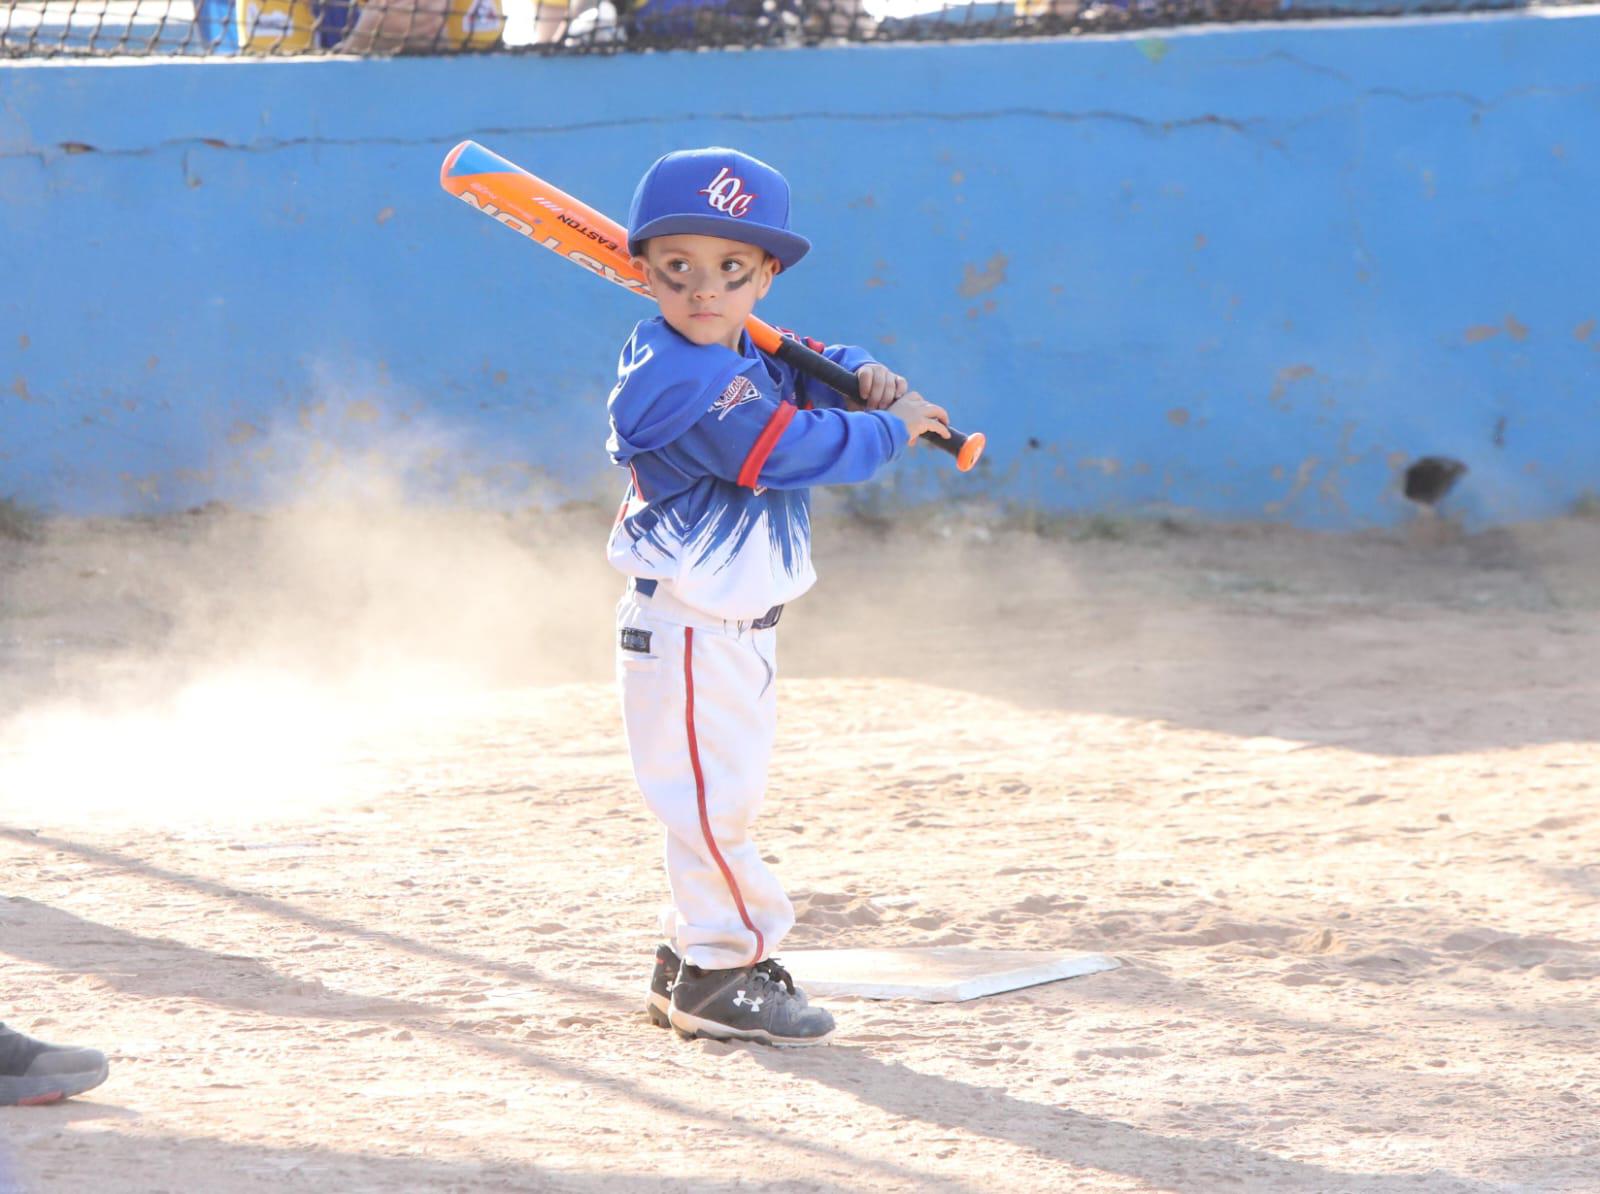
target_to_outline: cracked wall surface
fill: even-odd
[[[1409,514],[1398,481],[1414,458],[1447,455],[1469,466],[1448,503],[1473,523],[1557,514],[1600,485],[1600,245],[1588,230],[1600,172],[1600,14],[1176,31],[1142,38],[596,58],[7,65],[0,71],[0,495],[63,511],[128,512],[284,500],[319,473],[375,452],[415,490],[488,503],[610,495],[603,408],[619,345],[648,308],[465,211],[437,188],[438,162],[454,142],[471,136],[619,217],[644,166],[669,147],[734,143],[783,167],[793,183],[796,226],[817,244],[804,266],[778,280],[762,314],[815,337],[864,343],[991,440],[987,465],[960,481],[930,452],[885,482],[892,497],[960,493],[1063,510],[1170,509],[1334,527],[1392,523]]]

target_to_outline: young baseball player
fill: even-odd
[[[812,1005],[772,955],[794,923],[793,907],[749,833],[763,799],[775,727],[776,625],[783,607],[813,585],[809,486],[866,481],[925,431],[947,436],[947,415],[858,347],[830,347],[825,355],[858,375],[868,410],[846,411],[836,395],[754,348],[744,323],[780,271],[799,263],[811,244],[789,229],[789,184],[775,168],[733,149],[712,148],[669,153],[652,165],[636,188],[629,219],[629,249],[647,276],[661,315],[638,325],[622,351],[610,404],[612,459],[630,471],[630,483],[607,549],[612,565],[631,578],[618,610],[617,668],[632,766],[647,804],[664,825],[671,897],[648,999],[651,1018],[684,1034],[792,1045],[822,1044],[835,1028],[830,1013]]]

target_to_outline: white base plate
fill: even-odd
[[[1120,965],[1113,959],[1101,955],[1018,950],[987,950],[963,947],[911,947],[891,949],[800,950],[783,952],[781,961],[810,995],[844,995],[875,999],[911,999],[932,1002],[963,1001],[1049,982],[1110,970]]]

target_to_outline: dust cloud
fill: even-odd
[[[316,804],[349,802],[365,789],[350,760],[371,754],[373,743],[467,714],[484,694],[509,687],[601,679],[609,674],[609,611],[621,588],[602,558],[607,515],[593,506],[497,512],[405,500],[400,479],[368,464],[329,471],[292,503],[261,514],[214,505],[189,513],[150,519],[47,519],[30,542],[0,541],[4,583],[0,659],[6,679],[0,699],[0,815],[12,820],[27,810],[173,822],[286,815]]]
[[[612,610],[623,586],[602,553],[613,509],[580,503],[498,511],[414,498],[413,464],[426,444],[378,455],[339,458],[296,473],[292,499],[262,513],[216,505],[156,519],[49,519],[33,541],[0,540],[3,616],[0,622],[0,816],[26,818],[27,810],[178,824],[297,815],[312,807],[359,807],[393,779],[393,761],[424,736],[492,711],[498,693],[610,683]],[[1469,536],[1421,550],[1400,534],[1321,536],[1280,527],[1216,527],[1166,520],[1020,518],[976,503],[897,509],[819,494],[814,539],[820,584],[786,613],[780,634],[783,673],[792,681],[837,677],[898,681],[1045,708],[1196,725],[1247,738],[1270,737],[1407,754],[1586,734],[1577,706],[1548,726],[1480,699],[1482,660],[1437,650],[1486,608],[1523,611],[1533,622],[1500,624],[1491,666],[1514,676],[1524,639],[1542,635],[1541,618],[1595,603],[1593,519]],[[1375,724],[1347,700],[1362,685],[1392,692],[1419,671],[1436,676],[1436,691],[1401,718]]]

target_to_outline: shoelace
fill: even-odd
[[[764,977],[767,981],[783,985],[791,996],[796,994],[796,986],[789,972],[774,958],[768,958],[756,965],[753,970]]]

